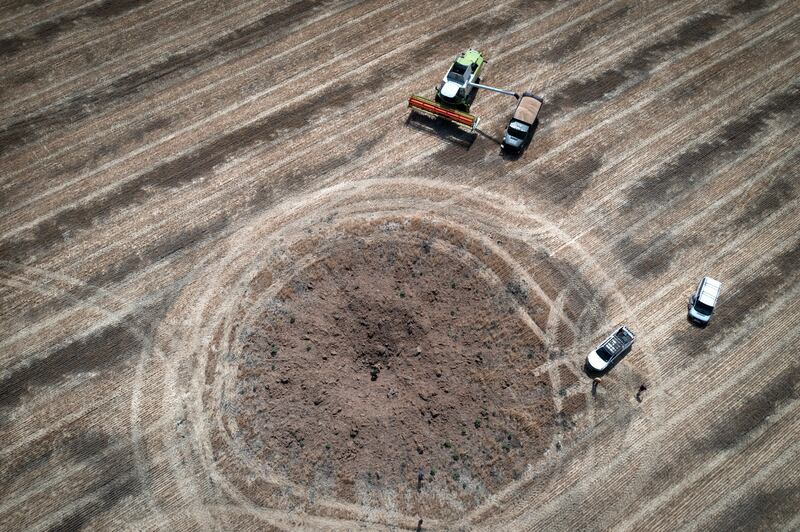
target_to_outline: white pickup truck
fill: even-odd
[[[587,364],[593,370],[599,372],[605,370],[632,347],[636,336],[626,327],[622,326],[615,332],[604,340],[599,347],[588,354],[587,359]]]

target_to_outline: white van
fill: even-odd
[[[704,277],[700,282],[694,294],[689,300],[688,317],[690,320],[705,326],[710,319],[718,299],[722,284],[718,281],[710,277]]]

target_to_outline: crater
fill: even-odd
[[[237,428],[237,438],[262,467],[321,496],[400,511],[424,510],[427,516],[452,517],[485,501],[488,496],[516,479],[550,447],[560,419],[549,374],[542,366],[549,360],[542,330],[526,310],[538,296],[530,289],[524,299],[508,288],[512,273],[487,266],[491,253],[455,230],[432,230],[423,223],[383,222],[358,224],[300,246],[292,274],[273,281],[242,317],[227,359],[233,359],[236,373],[233,396],[225,409]]]

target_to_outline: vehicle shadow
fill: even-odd
[[[477,137],[477,134],[466,131],[449,121],[441,118],[434,118],[418,113],[410,113],[406,121],[406,126],[422,132],[430,136],[441,138],[467,150],[471,147]]]
[[[496,138],[481,130],[477,128],[476,127],[475,132],[485,138],[497,144],[498,146],[502,144],[502,137],[498,138]]]

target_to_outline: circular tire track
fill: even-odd
[[[640,355],[643,343],[605,379],[601,401],[590,397],[590,381],[581,370],[586,351],[615,324],[623,321],[636,329],[636,320],[627,315],[625,300],[592,258],[554,225],[505,198],[465,187],[423,179],[375,179],[335,186],[280,205],[232,235],[184,289],[155,338],[152,351],[141,359],[134,392],[137,402],[134,415],[143,455],[150,458],[154,498],[176,489],[187,509],[186,519],[211,523],[235,513],[240,523],[243,510],[256,521],[297,523],[300,515],[307,525],[347,527],[346,522],[390,523],[413,527],[426,507],[398,503],[396,497],[347,500],[289,479],[271,464],[262,462],[243,439],[229,400],[236,392],[242,325],[264,311],[263,301],[269,301],[325,253],[326,243],[363,228],[389,230],[405,227],[445,244],[453,254],[482,264],[480,275],[508,292],[517,303],[516,314],[541,340],[542,355],[520,369],[520,377],[548,374],[561,428],[539,461],[532,459],[523,474],[474,508],[446,497],[436,517],[451,520],[471,509],[462,522],[478,522],[490,507],[496,515],[504,500],[513,500],[516,492],[527,491],[545,468],[562,463],[574,470],[589,471],[624,444],[629,423],[654,423],[658,416],[647,403],[637,408],[647,410],[646,417],[635,413],[627,390],[634,381],[653,383],[658,376],[650,357]],[[594,437],[593,427],[612,416],[623,421],[613,430],[602,430],[602,440]],[[147,426],[161,424],[168,429],[148,431]],[[165,499],[156,503],[169,507],[175,502]],[[206,509],[214,503],[213,515]]]

